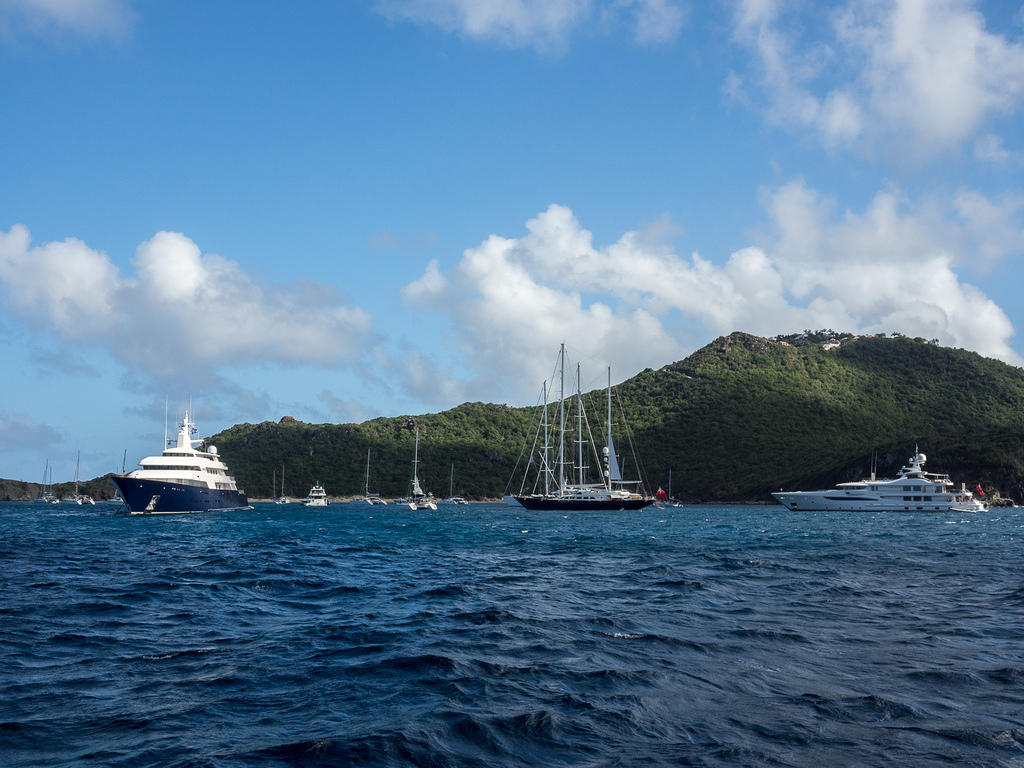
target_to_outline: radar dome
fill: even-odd
[[[211,445],[209,448],[209,453],[213,455],[217,455],[218,452],[216,446]]]

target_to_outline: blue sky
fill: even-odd
[[[584,385],[599,386],[609,363],[617,380],[677,360],[721,334],[742,330],[764,335],[825,327],[854,332],[902,331],[1022,365],[1024,225],[1024,5],[966,0],[848,0],[831,4],[751,0],[709,4],[668,0],[385,0],[242,4],[116,0],[0,0],[0,343],[5,364],[0,401],[0,477],[37,480],[49,459],[56,479],[71,479],[78,450],[87,478],[160,450],[165,396],[174,419],[191,396],[202,433],[288,415],[319,423],[441,410],[469,400],[533,404],[562,340],[584,365]]]

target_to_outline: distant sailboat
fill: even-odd
[[[453,496],[454,463],[451,464],[450,474],[449,497],[443,500],[446,503],[459,505],[468,504],[468,501],[464,498],[460,496]]]
[[[44,474],[42,484],[42,492],[38,502],[54,504],[59,503],[59,499],[53,495],[51,491],[52,479],[52,468],[49,466],[47,458],[44,468]]]
[[[75,486],[75,502],[80,505],[84,504],[91,505],[95,504],[94,500],[90,495],[80,494],[79,489],[80,454],[80,450],[76,459]]]
[[[281,496],[275,496],[273,500],[275,504],[288,504],[292,502],[285,494],[284,487],[285,489],[284,478],[284,464],[282,464]],[[275,484],[274,492],[276,492],[276,479]]]
[[[416,427],[412,482],[412,493],[407,503],[410,509],[419,510],[436,510],[437,506],[433,496],[422,491],[418,477],[418,427]]]
[[[379,493],[370,493],[369,487],[370,449],[368,447],[367,452],[364,491],[364,499],[367,504],[374,505],[386,505],[386,501],[381,497]]]

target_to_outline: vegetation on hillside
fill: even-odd
[[[1024,495],[1024,371],[977,354],[895,334],[872,337],[818,331],[766,339],[739,332],[718,339],[687,358],[656,371],[648,369],[616,387],[648,488],[668,487],[670,469],[673,495],[688,501],[767,500],[772,490],[822,487],[868,474],[872,454],[877,455],[879,476],[892,476],[917,447],[929,456],[928,469],[1021,501]],[[508,490],[513,467],[536,433],[541,409],[467,402],[442,413],[374,419],[360,424],[308,424],[286,417],[276,423],[240,424],[211,437],[249,497],[270,498],[275,474],[279,483],[283,466],[287,495],[301,498],[315,482],[322,484],[333,497],[363,493],[366,456],[370,450],[370,490],[391,497],[409,493],[415,427],[419,429],[420,478],[424,489],[443,496],[448,494],[450,473],[454,474],[454,493],[472,498],[496,498]],[[591,418],[603,422],[604,390],[584,395]],[[625,473],[635,475],[637,466],[627,455]],[[603,424],[592,424],[595,433],[603,433]],[[629,454],[618,437],[620,454]],[[0,485],[0,495],[14,491]]]
[[[879,472],[892,475],[917,446],[929,455],[929,470],[953,473],[954,479],[995,489],[1021,499],[1024,461],[1024,371],[970,352],[901,336],[858,337],[826,331],[769,339],[738,332],[718,339],[687,358],[656,371],[648,369],[618,386],[615,393],[628,417],[648,486],[667,486],[671,468],[673,495],[688,500],[766,500],[771,490],[828,484],[867,473],[872,452],[879,456]],[[237,425],[214,438],[249,494],[269,497],[272,476],[284,465],[288,494],[302,496],[315,481],[337,495],[362,493],[367,447],[371,452],[371,490],[392,496],[408,492],[415,425],[420,429],[420,476],[425,488],[446,495],[450,468],[454,464],[455,493],[479,498],[501,496],[524,446],[533,440],[540,409],[469,402],[444,413],[376,419],[357,425],[311,425],[285,418],[279,423]],[[589,414],[603,414],[603,391],[587,394]]]

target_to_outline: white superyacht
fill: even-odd
[[[982,512],[987,508],[962,484],[956,489],[948,475],[924,472],[923,466],[928,458],[922,453],[916,453],[900,471],[897,479],[871,479],[840,483],[832,490],[814,491],[777,492],[771,494],[777,501],[791,510],[814,511],[848,510],[855,511],[875,511]]]

